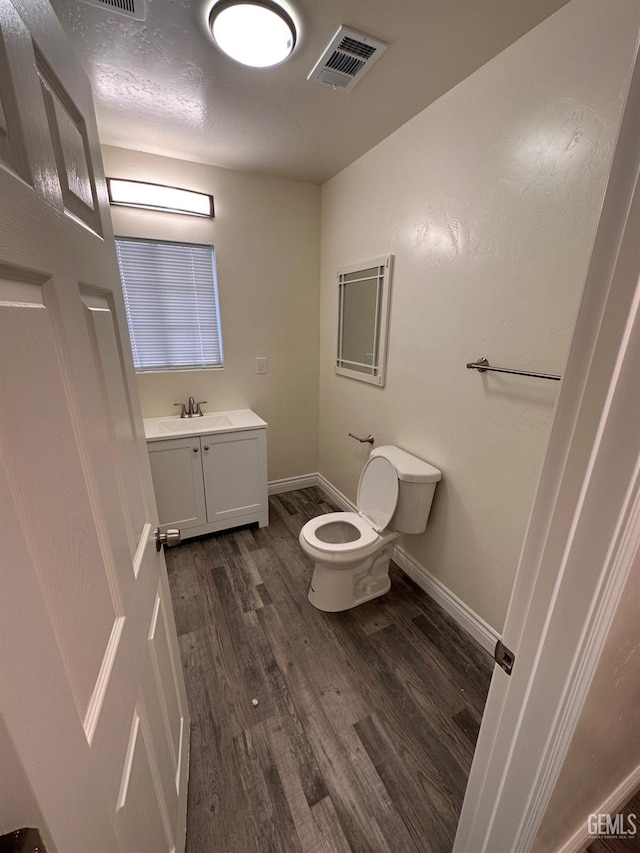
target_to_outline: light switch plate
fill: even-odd
[[[267,374],[267,361],[266,357],[260,357],[256,359],[256,374]]]

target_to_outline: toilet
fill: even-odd
[[[299,541],[302,548],[315,562],[308,598],[316,608],[329,612],[346,610],[384,594],[390,589],[389,564],[396,540],[403,534],[422,533],[426,527],[437,482],[441,479],[441,470],[391,444],[373,449],[361,473],[357,493],[357,512],[338,512],[321,515],[307,522],[300,532]]]

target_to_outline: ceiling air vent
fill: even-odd
[[[133,19],[140,21],[144,21],[146,17],[146,0],[79,0],[79,2],[98,8],[122,14]]]
[[[383,53],[388,45],[376,39],[341,26],[308,76],[307,80],[328,85],[337,90],[347,92],[351,90]]]

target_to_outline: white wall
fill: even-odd
[[[413,556],[497,630],[501,629],[558,390],[556,382],[467,371],[466,363],[484,355],[494,364],[561,374],[606,180],[634,44],[636,0],[574,0],[326,184],[322,192],[320,412],[319,470],[352,500],[367,451],[347,437],[347,432],[374,433],[377,444],[394,443],[443,469],[427,533],[404,542]],[[334,375],[337,305],[336,268],[391,252],[395,255],[387,384],[383,389]]]
[[[616,811],[640,785],[640,645],[638,641],[638,601],[640,597],[640,555],[636,554],[635,565],[626,584],[600,659],[562,770],[536,839],[533,853],[556,853],[574,833],[587,833],[588,814]],[[640,838],[640,825],[635,840]],[[614,796],[617,789],[622,796]]]
[[[110,208],[116,235],[214,244],[216,252],[224,350],[224,369],[159,373],[137,376],[144,417],[154,417],[176,412],[171,403],[193,397],[208,401],[205,411],[250,407],[268,422],[268,475],[271,480],[317,471],[318,399],[318,349],[320,191],[317,185],[250,174],[107,146],[102,147],[107,176],[130,178],[184,187],[215,195],[215,220],[114,207]],[[267,357],[268,374],[256,375],[256,357]]]

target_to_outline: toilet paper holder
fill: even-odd
[[[361,437],[356,435],[349,431],[348,435],[361,443],[367,443],[374,444],[374,436],[370,434],[366,437]]]

